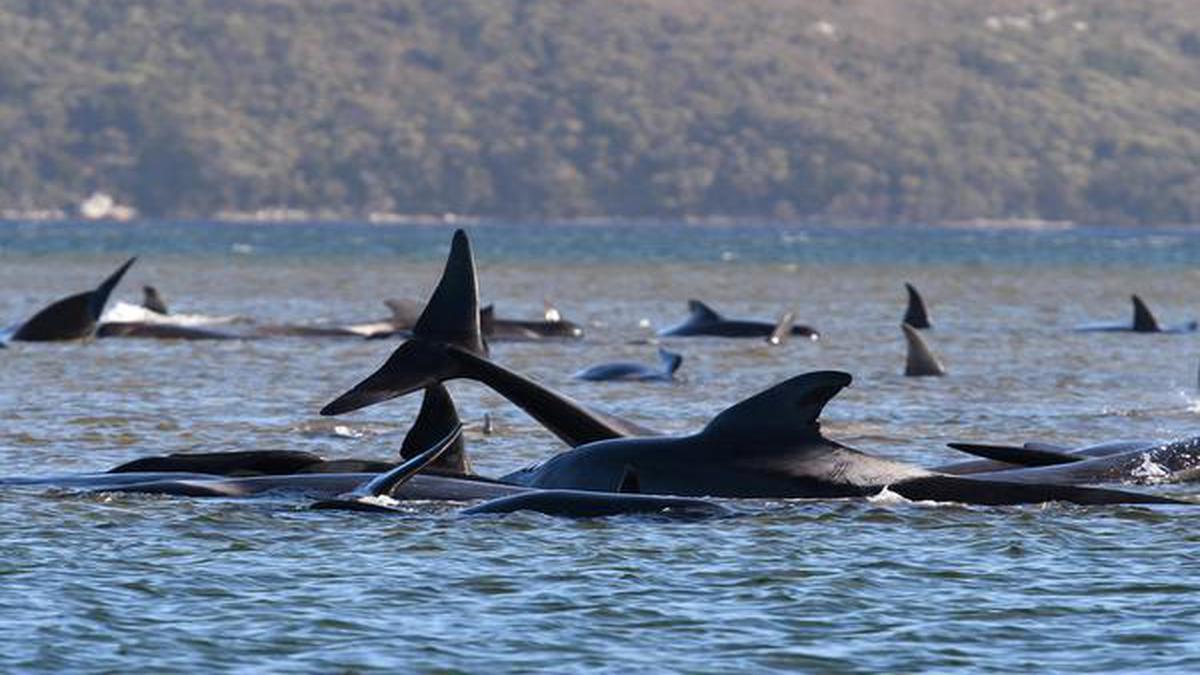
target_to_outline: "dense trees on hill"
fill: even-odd
[[[935,221],[982,217],[1065,219],[1092,222],[1200,222],[1200,16],[1192,0],[1095,1],[853,0],[186,0],[176,1],[0,0],[0,208],[65,207],[99,188],[153,216],[204,216],[219,210],[284,206],[359,215],[369,212],[458,213],[514,217],[734,215],[838,220]]]

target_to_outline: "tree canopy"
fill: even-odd
[[[1096,1],[1022,0],[404,0],[0,0],[0,207],[68,207],[100,189],[154,217],[205,217],[217,211],[291,207],[359,216],[370,212],[471,214],[509,218],[598,216],[667,217],[716,214],[762,218],[926,222],[979,218],[1033,218],[1087,222],[1200,222],[1200,14],[1191,0]]]

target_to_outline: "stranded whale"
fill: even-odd
[[[658,331],[658,335],[663,337],[674,336],[711,336],[744,338],[749,337],[768,338],[776,329],[777,325],[762,321],[727,319],[701,301],[693,299],[688,301],[689,315],[681,324]],[[814,328],[804,325],[792,325],[790,334],[807,337],[814,340],[818,339],[819,334]]]
[[[668,381],[674,378],[674,374],[682,362],[682,358],[680,354],[659,348],[658,353],[661,362],[656,366],[649,366],[644,364],[631,362],[616,362],[597,364],[584,369],[572,375],[576,379],[591,381],[611,381],[615,380],[638,381]]]
[[[1174,326],[1162,326],[1138,295],[1132,295],[1133,313],[1132,323],[1111,323],[1103,322],[1084,324],[1076,327],[1075,331],[1088,332],[1124,332],[1147,333],[1184,333],[1197,331],[1198,323],[1194,320]]]

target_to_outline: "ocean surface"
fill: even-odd
[[[735,518],[681,522],[645,517],[569,520],[532,514],[464,518],[457,503],[418,503],[403,517],[306,510],[304,501],[279,497],[243,500],[100,494],[28,487],[0,490],[0,670],[7,672],[704,672],[1196,672],[1200,667],[1200,514],[1185,507],[974,507],[857,500],[745,502]],[[696,430],[729,405],[790,376],[816,369],[849,370],[855,383],[826,406],[824,434],[862,450],[930,466],[959,459],[947,441],[1089,443],[1121,438],[1178,438],[1200,434],[1200,335],[1075,334],[1070,328],[1089,321],[1130,319],[1130,293],[1139,293],[1166,324],[1200,316],[1200,236],[1186,229],[951,230],[930,228],[716,227],[634,223],[602,225],[470,225],[483,296],[502,317],[538,318],[546,298],[587,331],[578,343],[496,343],[492,358],[572,396],[668,433]],[[112,339],[66,344],[13,344],[0,352],[0,475],[97,471],[138,456],[191,451],[298,449],[336,457],[392,458],[413,418],[420,397],[397,400],[331,419],[316,411],[384,362],[396,342],[291,338],[260,341],[194,342]],[[439,274],[452,229],[445,226],[187,224],[0,223],[0,324],[20,321],[53,299],[92,287],[131,254],[141,256],[113,297],[137,303],[141,284],[155,284],[175,312],[250,316],[272,322],[358,322],[387,316],[383,298],[427,296]],[[688,298],[700,298],[731,317],[772,319],[788,309],[823,335],[772,349],[754,340],[664,339],[685,357],[676,383],[584,383],[569,376],[585,366],[613,359],[654,362],[653,332],[683,319]],[[452,383],[476,469],[495,475],[549,456],[563,447],[528,417],[479,384]],[[949,370],[945,378],[903,378],[905,280],[922,289],[936,326],[926,336]],[[1200,486],[1184,484],[1129,488],[1199,498]],[[485,413],[494,419],[494,433],[480,431]]]

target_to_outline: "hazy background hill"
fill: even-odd
[[[359,216],[372,212],[455,213],[515,217],[734,215],[862,221],[937,221],[983,217],[1065,219],[1087,222],[1200,222],[1200,12],[1194,0],[1124,1],[830,0],[349,0],[180,0],[176,1],[0,0],[0,208],[72,207],[93,190],[105,190],[149,215],[187,217],[282,206]]]

